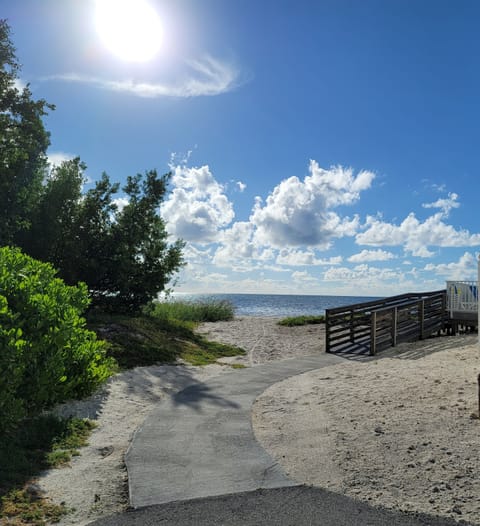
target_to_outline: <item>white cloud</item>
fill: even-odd
[[[241,265],[245,269],[245,262],[242,260],[250,260],[258,257],[259,253],[252,240],[253,234],[253,225],[247,222],[235,222],[231,228],[222,232],[221,239],[221,245],[216,251],[213,259],[213,263],[220,266],[230,267]],[[251,261],[248,265],[249,271],[252,267]]]
[[[348,260],[349,262],[360,263],[364,262],[381,261],[386,261],[392,259],[396,257],[393,253],[385,251],[380,249],[374,250],[367,250],[365,249],[360,252],[349,257]]]
[[[61,81],[87,84],[107,90],[126,93],[136,96],[147,98],[170,97],[190,97],[218,95],[235,89],[240,83],[240,72],[232,65],[221,61],[209,55],[205,55],[200,59],[187,62],[190,70],[183,79],[173,82],[140,82],[132,80],[114,80],[74,73],[52,75],[41,79],[45,81]]]
[[[342,263],[342,256],[337,256],[324,259],[317,259],[313,250],[301,251],[303,250],[281,249],[276,259],[276,263],[282,265],[300,266],[327,265],[334,265]]]
[[[431,290],[431,284],[420,283],[406,272],[390,268],[381,268],[362,264],[352,268],[342,267],[330,268],[324,274],[322,283],[326,286],[330,283],[334,286],[335,294],[345,294],[363,296],[385,296],[399,294],[408,291]]]
[[[129,199],[125,197],[120,197],[112,200],[113,204],[115,204],[116,205],[119,212],[121,212],[129,203]]]
[[[375,176],[372,172],[363,171],[354,176],[352,169],[346,169],[340,166],[333,167],[328,170],[323,169],[312,159],[309,166],[309,175],[302,181],[296,177],[291,177],[281,182],[267,198],[265,204],[257,198],[250,220],[257,228],[256,238],[259,243],[278,248],[300,246],[328,247],[333,237],[353,236],[359,227],[359,218],[342,218],[330,209],[343,205],[350,205],[359,199],[360,192],[369,188]]]
[[[236,184],[240,193],[244,192],[247,186],[246,184],[240,181],[237,181]]]
[[[308,272],[304,271],[296,271],[292,273],[292,278],[295,282],[304,283],[317,283],[318,279],[309,274]]]
[[[422,222],[417,219],[414,213],[409,214],[400,225],[391,224],[371,216],[367,217],[365,232],[357,234],[356,243],[360,245],[381,246],[404,246],[405,250],[415,256],[422,257],[430,257],[434,254],[427,247],[463,247],[480,245],[480,234],[472,234],[466,230],[457,230],[452,226],[443,222],[444,212],[438,212]]]
[[[60,151],[54,152],[56,151],[51,151],[53,152],[48,152],[47,157],[48,162],[52,168],[54,166],[59,166],[62,162],[74,159],[76,155]]]
[[[362,265],[358,265],[353,268],[342,267],[334,268],[333,267],[327,270],[324,275],[324,281],[340,281],[344,280],[353,281],[353,282],[362,280],[363,281],[367,280],[373,283],[377,281],[387,281],[398,278],[399,274],[397,271],[391,269],[385,268],[372,267],[363,263]]]
[[[200,243],[210,243],[218,240],[220,229],[230,224],[234,217],[232,205],[224,193],[224,188],[214,178],[208,166],[188,168],[182,164],[172,168],[173,175],[171,181],[173,188],[169,196],[162,206],[162,215],[166,219],[169,233],[188,241]]]
[[[421,205],[425,208],[437,208],[441,209],[445,216],[448,216],[452,208],[458,208],[461,204],[457,201],[459,196],[455,193],[449,193],[448,198],[444,199],[439,199],[432,203],[425,203]]]
[[[468,252],[465,252],[459,259],[457,262],[444,263],[438,264],[427,264],[424,268],[425,271],[433,273],[438,276],[442,276],[449,280],[463,280],[476,279],[477,275],[477,262],[475,256]]]
[[[14,81],[14,87],[21,92],[27,87],[27,83],[22,80],[18,78],[15,78]]]

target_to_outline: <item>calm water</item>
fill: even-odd
[[[196,294],[174,293],[172,299],[186,301],[226,300],[232,303],[235,307],[235,314],[238,316],[258,316],[281,317],[303,315],[314,315],[323,314],[327,308],[332,308],[378,299],[374,297],[297,295],[253,294]]]

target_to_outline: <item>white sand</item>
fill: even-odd
[[[469,416],[476,410],[476,375],[480,367],[474,336],[439,338],[401,346],[375,361],[350,361],[289,379],[268,389],[256,402],[252,417],[257,438],[296,480],[340,491],[364,500],[398,509],[417,510],[480,522],[479,483],[480,423]],[[59,525],[84,525],[99,517],[126,509],[126,474],[123,458],[135,430],[159,400],[195,381],[201,381],[231,369],[215,365],[206,367],[166,366],[140,368],[117,375],[100,393],[86,401],[67,405],[64,411],[96,419],[98,427],[93,433],[89,444],[67,468],[49,471],[39,482],[51,499],[77,509]],[[324,326],[287,328],[276,326],[276,320],[265,318],[244,318],[232,321],[205,325],[200,329],[211,338],[239,345],[249,351],[246,357],[232,359],[248,366],[324,351]]]
[[[480,523],[480,421],[470,416],[478,410],[477,375],[480,371],[480,364],[476,335],[438,338],[400,346],[374,361],[358,361],[330,367],[290,378],[269,388],[256,400],[252,419],[257,439],[295,480],[336,491],[378,505],[408,511],[418,511]]]

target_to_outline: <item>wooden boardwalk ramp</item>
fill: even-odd
[[[326,352],[335,353],[353,353],[374,355],[379,351],[396,345],[402,342],[419,340],[427,337],[434,333],[444,329],[448,318],[446,307],[446,290],[432,292],[416,293],[410,293],[352,305],[330,309],[326,309]]]

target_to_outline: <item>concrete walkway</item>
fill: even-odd
[[[294,375],[342,362],[342,358],[329,354],[323,353],[310,357],[287,360],[245,369],[240,369],[218,376],[205,383],[200,383],[190,386],[161,403],[147,418],[142,426],[137,432],[126,456],[129,483],[130,505],[135,508],[189,499],[251,491],[260,488],[277,488],[297,485],[255,440],[251,424],[251,409],[256,397],[273,384]]]
[[[136,509],[94,521],[91,526],[179,526],[257,526],[262,525],[291,526],[424,526],[456,526],[455,520],[416,514],[409,514],[372,507],[365,503],[318,488],[296,485],[254,439],[250,417],[253,402],[267,387],[290,376],[342,362],[341,358],[332,355],[322,354],[313,357],[283,361],[231,372],[204,383],[194,384],[161,403],[158,408],[148,416],[144,424],[137,432],[126,458],[129,477],[130,504]]]

